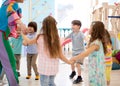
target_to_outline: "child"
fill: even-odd
[[[11,47],[9,43],[8,38],[10,36],[16,38],[18,37],[16,29],[17,29],[17,25],[18,23],[20,27],[24,30],[26,28],[24,24],[22,23],[20,19],[21,17],[21,10],[18,5],[19,2],[23,3],[24,0],[5,0],[5,1],[2,5],[0,9],[0,63],[1,61],[0,69],[2,66],[7,76],[8,82],[9,82],[9,86],[18,86],[18,76],[16,70],[16,63]]]
[[[37,56],[37,48],[36,44],[32,44],[34,45],[28,45],[27,48],[27,69],[28,77],[27,75],[26,79],[30,79],[31,77],[31,68],[32,66],[35,73],[36,77],[35,80],[39,80],[39,75],[36,64]],[[35,22],[30,22],[28,25],[28,38],[31,39],[35,38],[36,37],[37,27],[37,23]]]
[[[89,70],[89,86],[106,86],[106,82],[105,71],[105,65],[104,61],[105,61],[104,57],[104,53],[108,52],[107,51],[106,45],[105,44],[105,40],[106,40],[104,36],[105,36],[105,28],[103,23],[99,21],[96,21],[92,23],[90,33],[91,37],[89,42],[88,47],[85,52],[82,53],[77,56],[76,56],[71,59],[72,61],[76,61],[82,58],[84,58],[88,56],[90,57],[88,57],[89,61],[89,68],[88,66]]]
[[[58,72],[59,60],[60,59],[64,61],[69,64],[72,63],[66,59],[63,54],[62,51],[60,43],[60,38],[59,40],[58,32],[56,24],[56,20],[53,17],[49,16],[47,17],[43,20],[42,27],[42,31],[41,33],[43,34],[38,35],[38,37],[31,40],[29,39],[24,35],[23,36],[24,39],[27,43],[32,44],[37,44],[38,52],[39,56],[38,61],[38,70],[40,75],[40,79],[41,85],[39,86],[56,86],[54,82],[55,77]]]
[[[106,74],[107,86],[110,86],[110,79],[112,66],[112,43],[110,35],[108,31],[106,29],[106,37],[105,35],[106,39],[106,43],[107,51],[105,54],[105,58],[106,70]]]
[[[66,39],[71,38],[72,42],[72,48],[73,46],[72,51],[72,56],[76,56],[84,51],[84,35],[80,30],[81,26],[81,22],[78,20],[73,20],[72,23],[72,28],[73,32],[64,39]],[[77,79],[73,82],[75,84],[80,83],[82,81],[81,72],[80,64],[84,63],[83,62],[82,59],[77,61],[76,60],[76,64],[78,75]],[[75,70],[75,66],[73,63],[71,66],[72,72],[70,76],[69,76],[71,80],[76,74]]]
[[[19,28],[17,29],[18,33],[17,31],[18,35],[18,38],[17,39],[13,38],[10,39],[10,41],[13,51],[14,55],[16,59],[16,70],[18,74],[19,77],[20,75],[20,62],[21,58],[22,44],[23,40],[21,34],[21,29]]]

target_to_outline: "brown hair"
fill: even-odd
[[[77,25],[81,27],[82,25],[81,21],[77,20],[73,20],[71,23],[74,25]]]
[[[105,35],[106,33],[106,43],[110,43],[112,45],[111,37],[108,31],[109,30],[104,30],[106,31]]]
[[[29,21],[28,27],[33,27],[35,33],[36,31],[37,33],[37,23],[33,21],[31,21],[30,23]]]
[[[45,49],[49,49],[48,50],[50,54],[51,58],[55,58],[59,57],[60,53],[60,42],[57,28],[56,24],[56,20],[51,16],[46,17],[43,21],[42,25],[42,29],[41,30],[44,36]],[[37,38],[39,38],[38,36]]]
[[[91,34],[90,32],[91,36],[89,43],[89,44],[96,40],[97,39],[98,39],[102,42],[104,50],[104,53],[108,52],[107,51],[106,46],[105,39],[104,35],[105,37],[105,27],[103,23],[104,22],[98,21],[94,21],[94,23],[93,21],[91,25],[92,29],[91,27]]]
[[[105,30],[105,37],[106,41],[105,39],[106,43],[106,49],[109,44],[112,48],[113,50],[112,43],[111,36],[110,35],[108,31],[109,30]],[[105,55],[107,53],[106,51]]]

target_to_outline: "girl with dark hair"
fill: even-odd
[[[37,45],[35,44],[30,45],[28,44],[24,44],[24,41],[23,44],[27,46],[27,51],[26,49],[27,53],[27,75],[26,79],[30,79],[32,74],[32,67],[34,71],[36,76],[35,79],[35,80],[39,80],[39,74],[37,68],[36,62],[38,54],[37,49]],[[28,32],[27,37],[30,39],[34,39],[36,37],[37,31],[37,23],[32,21],[32,23],[31,21],[28,25]]]

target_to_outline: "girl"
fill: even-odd
[[[61,45],[60,47],[60,42],[58,34],[58,31],[56,25],[56,21],[53,17],[49,16],[47,17],[43,20],[41,34],[38,35],[38,37],[32,40],[28,39],[25,35],[23,35],[23,39],[29,44],[34,44],[36,43],[37,45],[39,58],[38,56],[38,69],[40,76],[40,78],[41,86],[56,86],[54,82],[55,77],[58,71],[59,59],[60,59],[69,64],[70,64],[70,60],[69,62],[64,56],[62,52]]]
[[[105,71],[104,57],[104,53],[108,52],[107,51],[105,44],[105,43],[104,39],[105,41],[104,35],[105,37],[105,28],[103,23],[99,21],[94,21],[96,22],[93,22],[91,26],[90,33],[91,37],[89,42],[88,47],[85,52],[82,53],[77,56],[76,56],[72,59],[70,60],[74,61],[78,60],[82,58],[84,58],[88,56],[90,57],[88,57],[89,59],[89,86],[106,86]]]
[[[9,86],[18,86],[18,76],[16,70],[16,63],[13,52],[12,51],[11,47],[8,40],[8,37],[11,36],[15,38],[17,38],[18,37],[16,29],[17,29],[17,24],[23,29],[25,29],[26,28],[23,23],[22,23],[20,19],[21,17],[21,10],[18,5],[18,1],[19,2],[23,3],[24,0],[5,0],[5,1],[2,5],[0,9],[0,72],[2,69],[1,70],[2,66],[7,76],[8,82],[9,82]]]
[[[112,66],[112,43],[110,35],[108,31],[106,29],[106,37],[105,35],[106,39],[106,44],[107,52],[105,54],[105,58],[106,70],[106,74],[107,86],[110,86],[110,79]]]

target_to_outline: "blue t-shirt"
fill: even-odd
[[[66,39],[69,38],[71,38],[72,42],[72,55],[75,56],[79,54],[84,51],[84,34],[83,33],[79,31],[80,32],[76,33],[73,32],[66,37]]]
[[[27,53],[30,54],[37,54],[37,45],[36,44],[32,44],[32,45],[27,46]],[[31,33],[26,36],[30,39],[34,39],[36,37],[36,33]]]
[[[22,44],[23,40],[22,36],[19,36],[17,39],[13,38],[10,39],[10,43],[12,47],[14,55],[15,54],[21,54],[22,48]]]

